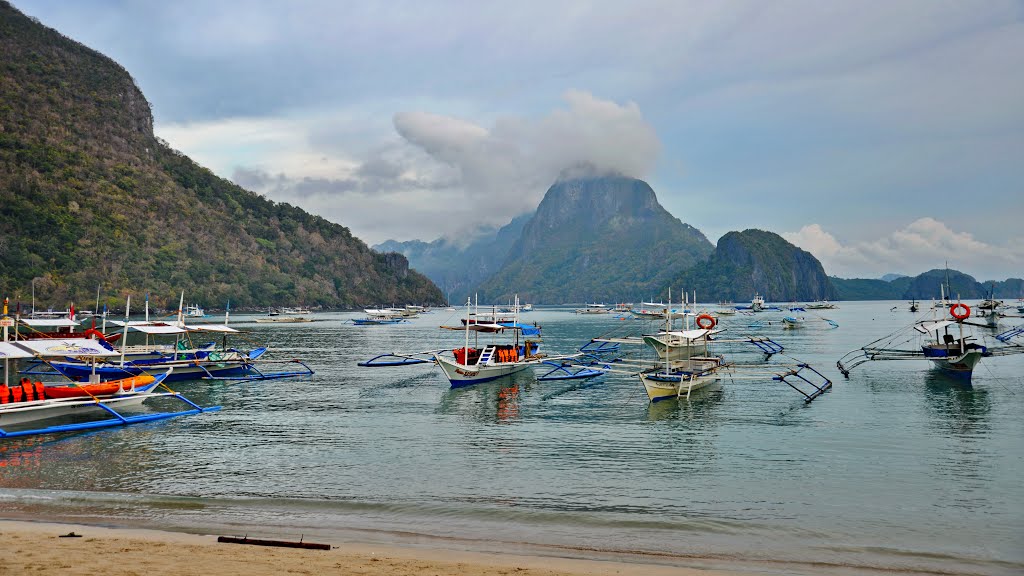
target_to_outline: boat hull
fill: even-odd
[[[138,366],[128,365],[123,366],[115,365],[96,365],[95,370],[101,381],[126,378],[154,372],[164,371],[173,367],[173,372],[168,376],[167,381],[176,382],[206,378],[246,376],[254,372],[252,364],[240,362],[221,363],[198,361],[177,361],[172,362],[146,364]],[[74,379],[83,379],[89,377],[93,370],[91,365],[74,363],[54,362],[50,364],[60,372]]]
[[[45,397],[49,399],[93,397],[111,396],[146,386],[152,383],[156,379],[150,375],[140,375],[122,379],[92,384],[83,384],[63,386],[45,386],[44,391]]]
[[[955,377],[970,380],[974,369],[981,360],[983,356],[983,352],[978,350],[971,350],[962,355],[942,358],[930,358],[936,367]]]
[[[690,394],[721,380],[720,376],[714,373],[693,376],[674,373],[655,372],[640,375],[640,379],[651,402],[656,402],[678,398],[688,398]]]
[[[537,363],[532,361],[488,364],[482,365],[464,365],[442,356],[435,354],[434,359],[445,374],[453,388],[469,386],[495,380],[520,372]]]

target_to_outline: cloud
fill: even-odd
[[[356,235],[373,244],[389,238],[430,240],[442,235],[456,240],[502,224],[536,207],[548,187],[567,169],[584,166],[597,173],[620,173],[641,178],[652,172],[660,147],[658,137],[635,103],[618,104],[577,90],[565,93],[563,106],[537,117],[503,116],[492,121],[490,126],[453,116],[417,111],[398,112],[392,116],[393,132],[367,144],[365,134],[372,133],[352,110],[300,114],[269,119],[232,118],[224,121],[158,125],[160,135],[221,175],[272,200],[291,203],[350,227]]]
[[[1023,205],[1024,164],[1017,157],[1024,144],[1024,7],[1019,0],[991,0],[982,4],[909,0],[892,3],[825,3],[809,0],[703,2],[695,0],[638,0],[632,3],[524,2],[511,6],[460,2],[402,3],[396,8],[323,0],[283,3],[248,0],[230,3],[16,0],[17,7],[121,63],[136,79],[153,106],[159,136],[226,178],[252,171],[264,174],[262,192],[276,200],[292,202],[346,225],[371,242],[389,236],[431,238],[464,234],[467,222],[496,224],[532,207],[562,166],[589,163],[646,178],[668,210],[714,237],[731,230],[764,226],[764,211],[738,208],[771,206],[776,229],[796,230],[813,221],[848,248],[888,234],[923,216],[947,220],[979,241],[999,246],[1003,231],[1016,228]],[[948,217],[940,198],[962,198],[969,193],[990,205]],[[373,209],[384,215],[416,210],[419,218],[368,226]]]
[[[887,273],[917,274],[932,269],[942,267],[948,262],[950,267],[973,275],[980,280],[1020,277],[1024,271],[1024,243],[1021,238],[1009,239],[1005,244],[995,245],[979,241],[971,233],[954,231],[947,224],[927,216],[914,221],[905,227],[874,240],[857,242],[845,245],[818,224],[810,224],[795,232],[782,233],[786,240],[810,252],[821,260],[827,273],[843,277],[877,277]]]

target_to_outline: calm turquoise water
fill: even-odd
[[[258,342],[269,342],[276,358],[306,358],[318,374],[304,380],[248,383],[196,382],[176,386],[198,403],[224,405],[222,412],[109,431],[0,441],[0,516],[278,536],[304,535],[309,538],[594,556],[645,553],[644,560],[684,565],[714,565],[793,573],[838,566],[855,573],[874,569],[953,573],[1007,574],[1024,572],[1024,356],[985,359],[971,388],[943,376],[921,362],[870,363],[843,380],[834,365],[841,355],[913,321],[903,303],[840,303],[841,309],[819,312],[841,324],[836,331],[816,322],[801,330],[782,330],[779,312],[758,315],[765,328],[729,330],[769,335],[786,345],[786,352],[811,363],[836,382],[833,390],[809,405],[785,385],[767,380],[724,382],[685,401],[649,405],[637,379],[614,374],[586,382],[539,382],[531,375],[451,391],[439,369],[427,365],[388,369],[358,369],[356,362],[385,351],[415,351],[457,345],[462,335],[436,329],[458,320],[439,310],[403,325],[359,327],[343,322],[354,314],[321,314],[313,324],[263,325],[232,318]],[[606,316],[577,316],[569,310],[541,309],[523,317],[543,325],[547,352],[569,352],[588,338],[629,323]],[[730,325],[747,325],[750,317],[737,317]]]

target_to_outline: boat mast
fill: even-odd
[[[468,365],[468,351],[469,329],[470,319],[471,299],[467,296],[467,318],[465,332],[465,340],[463,361],[463,365]]]
[[[7,386],[9,382],[9,359],[4,355],[4,385]],[[9,329],[5,321],[3,328],[3,342],[7,342],[9,335]],[[9,302],[6,296],[3,303],[3,317],[7,319],[8,311],[8,306]]]
[[[122,336],[121,353],[121,367],[123,368],[125,361],[126,346],[130,312],[130,294],[126,301],[126,306],[125,319]]]
[[[519,326],[518,308],[519,304],[518,294],[516,294],[514,298],[513,321],[513,326]],[[519,342],[519,331],[514,328],[515,338],[515,349],[518,350]]]
[[[668,304],[666,310],[666,328],[665,351],[666,368],[665,373],[667,378],[671,372],[670,367],[670,361],[671,317],[671,288],[669,288]],[[681,382],[681,376],[680,378],[680,384]]]

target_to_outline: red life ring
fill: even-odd
[[[950,311],[951,316],[955,319],[960,321],[965,320],[970,316],[971,310],[969,306],[962,303],[958,303],[951,306]],[[962,308],[963,312],[957,312]]]
[[[710,329],[714,328],[717,323],[716,319],[712,316],[705,313],[697,316],[696,320],[696,324],[699,328],[704,329]],[[705,325],[705,320],[710,324]]]
[[[86,337],[94,337],[94,339],[105,342],[106,338],[104,334],[100,331],[93,328],[91,328],[86,330],[83,334]]]

